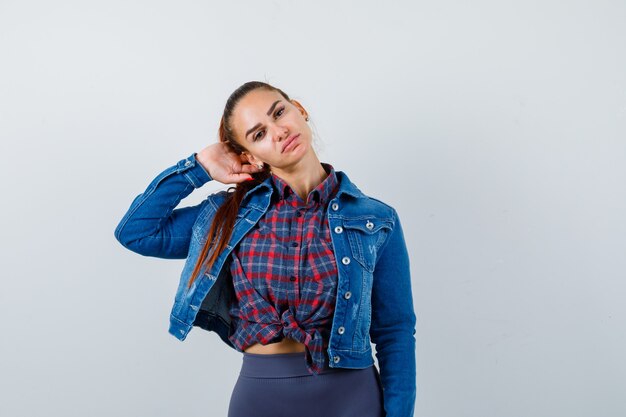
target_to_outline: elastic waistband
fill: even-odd
[[[299,376],[313,376],[308,370],[306,364],[306,352],[300,352],[273,354],[258,354],[243,352],[243,360],[240,375],[245,377],[266,378],[279,378]],[[331,368],[326,364],[324,368],[319,374],[333,373],[342,371],[342,368]]]

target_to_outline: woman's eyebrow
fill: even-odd
[[[281,100],[276,100],[271,106],[266,114],[269,116],[272,112],[276,106]],[[258,123],[246,132],[245,137],[248,137],[249,134],[261,125],[262,124]]]

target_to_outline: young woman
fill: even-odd
[[[228,98],[219,129],[219,140],[161,172],[133,202],[114,232],[121,245],[141,255],[186,260],[170,317],[169,333],[183,341],[193,326],[216,332],[228,346],[243,353],[242,367],[230,400],[228,417],[326,416],[339,417],[413,417],[416,389],[415,342],[416,317],[413,308],[409,260],[398,212],[391,206],[364,194],[345,174],[328,163],[320,162],[312,146],[312,133],[305,108],[281,90],[266,83],[253,81],[243,84]],[[236,186],[210,195],[199,205],[174,209],[183,198],[210,180]],[[371,343],[375,345],[380,372],[374,364]]]

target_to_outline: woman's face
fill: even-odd
[[[272,167],[285,168],[299,161],[311,148],[312,132],[305,118],[307,114],[303,107],[295,100],[287,101],[279,92],[262,89],[258,89],[250,92],[237,104],[233,112],[232,121],[237,141],[248,150],[246,154],[251,163],[257,164],[261,162],[267,163]],[[297,135],[298,136],[287,149],[283,149],[288,140]]]

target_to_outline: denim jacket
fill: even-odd
[[[416,392],[415,328],[416,318],[413,306],[409,259],[400,219],[395,209],[379,200],[362,193],[343,171],[336,170],[340,187],[326,209],[338,271],[337,297],[327,353],[330,367],[363,368],[374,365],[371,342],[375,344],[383,390],[384,406],[387,417],[413,417]],[[187,283],[204,244],[215,212],[228,195],[226,190],[213,193],[198,205],[174,209],[183,198],[212,179],[193,154],[158,174],[143,192],[136,197],[115,229],[114,236],[126,248],[141,255],[171,259],[186,259],[170,315],[169,332],[182,342],[194,326],[217,333],[223,342],[235,349],[228,339],[231,323],[228,306],[235,295],[228,266],[231,251],[267,211],[273,190],[269,178],[248,191],[242,200],[228,245],[209,270],[202,271],[188,290]]]

